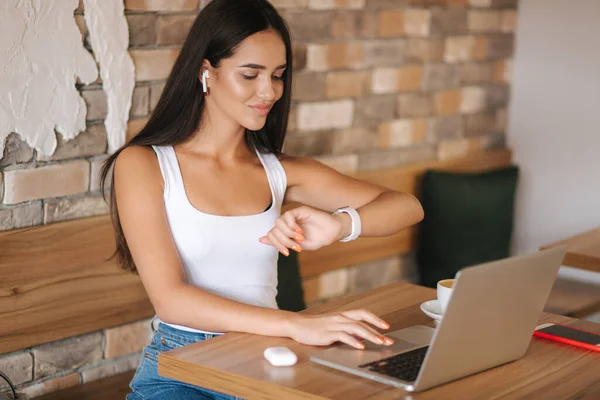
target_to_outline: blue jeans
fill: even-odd
[[[159,323],[150,343],[142,352],[142,359],[130,384],[132,392],[126,396],[126,400],[194,400],[198,399],[223,400],[230,400],[238,398],[161,376],[158,373],[158,353],[170,350],[214,337],[215,335],[190,332],[174,328],[162,323]]]

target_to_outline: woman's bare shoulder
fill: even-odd
[[[116,164],[122,164],[149,163],[155,163],[158,165],[157,159],[153,149],[149,146],[132,145],[127,147],[121,151],[116,160]]]
[[[162,177],[160,172],[160,168],[157,157],[154,151],[151,147],[134,145],[125,148],[117,157],[115,161],[114,170],[115,178],[125,181],[129,181],[133,179],[144,181],[154,181],[158,180],[162,183]]]

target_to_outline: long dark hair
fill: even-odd
[[[283,74],[284,88],[282,97],[274,105],[263,128],[257,131],[245,130],[245,140],[249,148],[254,148],[263,153],[270,153],[280,156],[287,128],[291,97],[292,71],[292,48],[289,32],[283,19],[267,0],[213,0],[198,15],[185,41],[168,78],[160,98],[145,127],[132,139],[108,158],[104,164],[101,176],[101,192],[105,193],[106,180],[116,159],[122,150],[130,146],[173,145],[182,143],[194,133],[199,125],[205,102],[199,75],[203,60],[207,59],[214,68],[218,68],[222,60],[231,57],[240,43],[253,34],[270,29],[279,33],[286,47],[286,58],[287,68]],[[116,250],[114,255],[122,269],[133,272],[137,271],[122,229],[117,208],[114,184],[110,190],[110,208],[116,236]]]

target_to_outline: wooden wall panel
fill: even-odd
[[[0,232],[0,322],[0,354],[144,318],[153,315],[153,309],[137,276],[119,270],[115,262],[107,260],[114,250],[114,238],[110,218],[102,216],[30,228]]]

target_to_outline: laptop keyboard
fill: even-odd
[[[368,368],[368,370],[393,377],[405,381],[412,382],[416,380],[427,351],[429,346],[425,346],[411,351],[399,354],[383,359],[377,360],[373,362],[358,366],[361,368]]]

